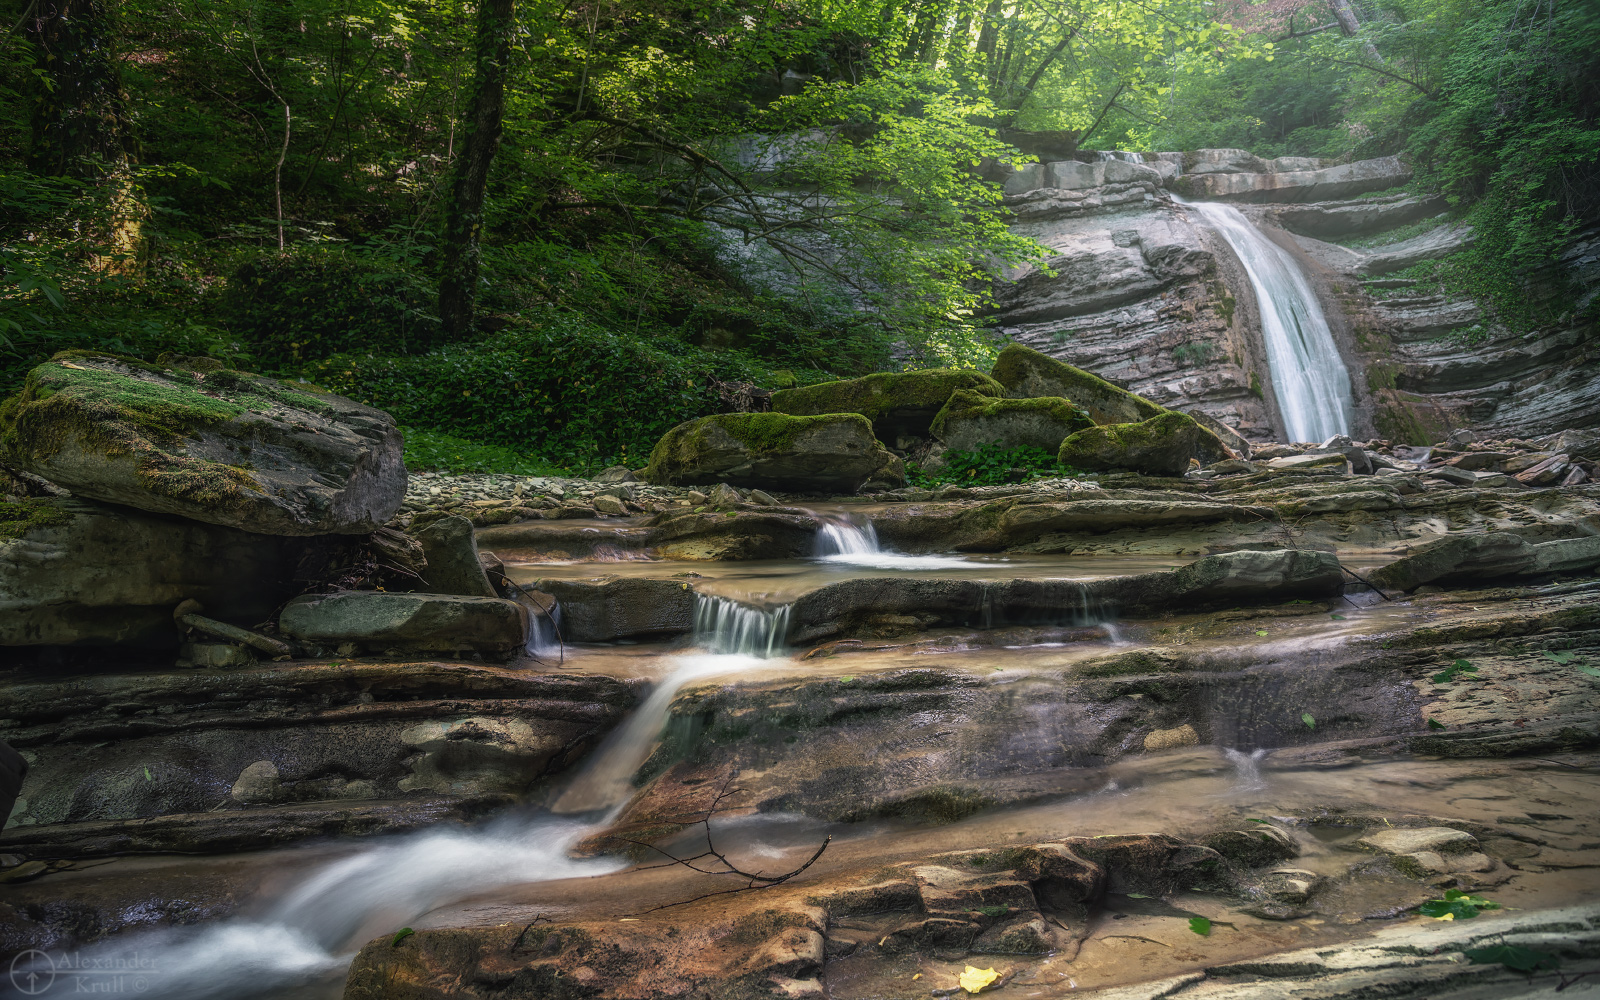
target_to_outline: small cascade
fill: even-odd
[[[675,658],[673,671],[658,683],[646,701],[600,746],[551,810],[574,815],[507,816],[478,828],[432,830],[368,842],[359,851],[315,870],[257,916],[233,918],[201,927],[176,927],[124,935],[78,950],[79,957],[99,968],[151,968],[163,1000],[241,1000],[292,995],[344,969],[360,946],[377,935],[389,933],[435,908],[495,887],[605,874],[627,866],[621,859],[572,857],[573,846],[609,825],[632,794],[631,779],[659,738],[675,694],[688,682],[747,669],[756,662],[748,656],[698,655]]]
[[[558,602],[552,602],[548,610],[540,606],[529,607],[529,623],[525,651],[528,656],[539,661],[562,659],[565,653],[560,635],[561,608]]]
[[[819,515],[821,523],[816,536],[814,557],[824,562],[871,569],[921,571],[968,567],[973,564],[966,558],[941,555],[912,555],[883,550],[871,520],[859,525],[849,518]]]
[[[819,557],[826,558],[835,556],[854,557],[877,555],[882,551],[875,529],[869,519],[863,527],[846,518],[827,518],[817,532],[815,554]]]
[[[1234,781],[1231,791],[1254,791],[1266,788],[1266,782],[1261,774],[1260,765],[1267,753],[1267,749],[1259,748],[1248,753],[1232,748],[1225,748],[1224,755],[1234,768]]]
[[[723,597],[696,594],[694,640],[696,644],[717,653],[766,658],[780,655],[786,644],[790,613],[789,605],[784,605],[769,611],[743,604]]]
[[[1272,383],[1290,442],[1322,442],[1335,435],[1349,433],[1352,420],[1351,386],[1348,370],[1337,349],[1324,314],[1306,278],[1292,257],[1265,237],[1236,207],[1219,203],[1189,203],[1229,244],[1245,267],[1260,308],[1262,328]]]

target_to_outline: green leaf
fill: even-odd
[[[391,941],[391,948],[397,947],[401,941],[415,933],[413,929],[409,927],[404,927],[395,933]]]
[[[1145,894],[1137,893],[1129,893],[1125,894],[1130,898],[1141,899],[1147,899],[1152,897]]]
[[[1190,918],[1189,922],[1189,927],[1192,932],[1202,936],[1208,936],[1211,930],[1212,924],[1208,918],[1198,916]]]
[[[1247,818],[1245,821],[1260,824],[1269,824],[1269,821],[1265,819],[1255,818]]]
[[[1258,636],[1265,636],[1269,634],[1269,632],[1264,630],[1258,630],[1254,633]]]
[[[1435,719],[1431,718],[1427,720],[1427,728],[1431,730],[1444,730],[1446,727]]]
[[[148,782],[154,780],[150,770],[147,765],[143,769],[144,776]]]
[[[1301,720],[1309,729],[1315,729],[1316,725],[1316,721],[1314,717],[1311,713],[1307,712],[1301,714]]]
[[[1346,620],[1345,616],[1335,614],[1331,615],[1331,620]]]
[[[1511,970],[1521,972],[1531,972],[1546,968],[1554,969],[1560,966],[1559,956],[1514,945],[1502,943],[1495,945],[1473,949],[1467,949],[1462,953],[1472,962],[1478,964],[1500,964]]]
[[[1450,667],[1432,676],[1433,683],[1448,683],[1461,674],[1477,672],[1477,667],[1464,659],[1457,659]]]
[[[1569,651],[1554,652],[1546,650],[1542,652],[1542,655],[1558,663],[1564,665],[1571,662],[1576,658],[1576,654]]]

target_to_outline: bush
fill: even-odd
[[[908,465],[907,480],[912,485],[925,488],[948,484],[970,486],[1001,485],[1033,479],[1078,475],[1078,471],[1060,463],[1055,454],[1039,447],[1023,446],[1006,449],[999,441],[972,451],[955,451],[945,454],[943,466],[937,471],[927,472],[915,463]]]
[[[264,368],[281,368],[345,353],[368,351],[415,355],[438,345],[442,330],[434,312],[436,291],[432,281],[412,267],[382,257],[361,256],[342,250],[312,248],[259,256],[241,265],[229,280],[222,298],[222,321],[246,342],[250,352]]]
[[[402,428],[405,440],[404,459],[407,469],[413,471],[439,471],[451,473],[499,473],[536,476],[558,474],[562,471],[539,459],[523,455],[511,449],[493,445],[485,445],[435,431],[408,427]]]
[[[680,422],[718,411],[716,380],[768,383],[771,373],[740,352],[707,352],[670,338],[641,339],[607,330],[552,308],[543,319],[508,329],[480,342],[447,345],[418,356],[340,355],[301,367],[300,373],[311,381],[394,414],[399,422],[509,449],[567,468],[593,470],[614,464],[643,465],[659,436]]]

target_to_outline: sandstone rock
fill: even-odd
[[[426,563],[423,573],[425,584],[434,593],[486,598],[497,597],[498,593],[485,571],[477,546],[472,523],[464,517],[450,516],[431,521],[413,533],[421,545]]]
[[[1144,751],[1151,752],[1199,744],[1199,737],[1193,726],[1187,723],[1177,728],[1153,730],[1145,736],[1143,743]]]
[[[749,502],[763,506],[777,506],[778,502],[770,495],[764,491],[759,489],[753,489],[749,496]]]
[[[736,490],[726,483],[718,483],[710,492],[707,497],[707,503],[711,506],[718,508],[729,508],[742,502],[742,498]]]
[[[594,477],[594,482],[610,484],[617,483],[631,483],[639,481],[639,477],[631,470],[624,466],[612,466],[603,470]]]
[[[31,371],[22,391],[0,407],[0,455],[9,463],[87,497],[261,533],[295,535],[368,534],[392,517],[403,501],[406,475],[401,458],[401,435],[388,414],[312,388],[229,370],[193,372],[88,352],[65,352]]]
[[[0,501],[0,645],[124,645],[174,648],[180,639],[172,618],[173,608],[186,599],[199,600],[212,618],[248,627],[261,621],[300,589],[292,579],[305,542],[68,499],[30,499],[14,502]]]
[[[748,511],[720,512],[668,511],[651,519],[647,542],[655,557],[666,559],[711,560],[787,559],[804,557],[814,551],[817,526],[816,517],[790,508],[776,511]]]
[[[1261,881],[1262,888],[1276,901],[1292,905],[1304,904],[1312,893],[1323,880],[1321,875],[1307,870],[1286,868],[1270,871]]]
[[[1363,836],[1355,843],[1363,849],[1394,855],[1404,855],[1424,851],[1433,852],[1440,855],[1455,855],[1474,851],[1478,843],[1475,837],[1463,831],[1442,827],[1425,827],[1421,828],[1399,828],[1380,830]]]
[[[1299,856],[1300,850],[1291,835],[1276,827],[1263,824],[1254,829],[1219,832],[1206,838],[1204,844],[1229,860],[1246,867],[1256,867],[1279,862]]]
[[[1399,186],[1409,180],[1412,172],[1393,156],[1322,167],[1309,158],[1288,157],[1266,162],[1240,150],[1200,150],[1185,154],[1185,173],[1171,181],[1169,187],[1188,198],[1241,202],[1308,202],[1338,199]]]
[[[1280,208],[1272,212],[1272,218],[1285,229],[1300,235],[1336,240],[1342,237],[1357,237],[1390,230],[1441,214],[1448,209],[1448,203],[1440,196],[1399,195],[1342,202],[1304,204]]]
[[[1006,449],[1027,446],[1053,451],[1058,450],[1063,439],[1074,432],[1095,425],[1087,413],[1068,400],[1057,397],[1039,397],[1023,399],[994,398],[966,390],[957,390],[936,417],[931,428],[933,435],[954,451],[972,451],[989,444],[998,443]]]
[[[597,495],[593,502],[593,509],[598,513],[616,516],[625,516],[631,512],[623,501],[617,497],[606,495]]]
[[[691,631],[694,623],[695,594],[686,583],[668,580],[652,580],[610,576],[588,581],[542,579],[534,584],[535,589],[551,595],[559,602],[562,636],[570,642],[606,642],[633,636],[679,634]]]
[[[1396,561],[1369,573],[1369,579],[1380,588],[1410,591],[1426,583],[1470,579],[1489,579],[1532,571],[1538,564],[1535,546],[1520,536],[1506,532],[1492,532],[1485,534],[1451,534],[1418,547]],[[1549,558],[1553,564],[1562,558],[1551,548]],[[1584,551],[1580,547],[1574,550],[1575,557]]]
[[[527,611],[515,602],[493,598],[431,594],[411,594],[347,591],[324,595],[305,595],[287,603],[279,620],[280,631],[296,639],[326,647],[350,643],[378,653],[392,648],[408,652],[449,654],[471,652],[506,660],[523,648],[528,634]]]
[[[1119,388],[1094,375],[1019,344],[1010,344],[1002,351],[994,366],[994,377],[1009,398],[1064,398],[1087,411],[1094,422],[1100,424],[1133,423],[1150,419],[1165,413],[1162,408],[1134,394]]]
[[[882,440],[892,442],[903,436],[926,436],[934,418],[956,389],[965,389],[981,395],[999,397],[1004,395],[1002,388],[986,375],[977,371],[954,369],[928,369],[897,373],[879,373],[855,379],[837,381],[775,392],[772,398],[773,412],[798,416],[846,413],[860,414],[871,421],[874,433]]]
[[[1252,455],[1252,445],[1238,431],[1212,416],[1196,408],[1182,410],[1202,427],[1214,434],[1218,439],[1232,454],[1201,460],[1209,464],[1230,460],[1249,460]]]
[[[1125,469],[1157,476],[1178,476],[1187,471],[1191,460],[1202,454],[1226,456],[1226,450],[1212,434],[1202,428],[1191,418],[1181,413],[1168,412],[1138,423],[1109,424],[1076,432],[1061,442],[1057,458],[1063,465],[1086,471],[1101,471]]]
[[[1472,486],[1477,484],[1478,478],[1475,474],[1447,466],[1425,470],[1423,474],[1428,478],[1436,479],[1456,485]]]
[[[1348,459],[1341,453],[1310,453],[1267,459],[1263,464],[1269,468],[1290,471],[1329,471],[1344,472],[1348,471]]]
[[[1530,572],[1570,572],[1588,570],[1600,565],[1600,536],[1592,535],[1577,538],[1560,539],[1537,543],[1532,546],[1534,559]]]
[[[243,770],[231,789],[231,795],[236,801],[252,804],[269,802],[278,797],[281,786],[280,774],[275,764],[267,760],[262,760],[251,764]]]
[[[771,488],[796,492],[853,492],[872,477],[891,474],[897,459],[873,437],[872,426],[865,417],[851,412],[802,417],[778,413],[713,415],[681,424],[666,433],[655,447],[645,476],[652,483],[676,485],[727,482],[738,486]]]

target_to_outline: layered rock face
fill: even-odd
[[[1049,247],[1048,269],[1018,268],[997,288],[996,320],[1007,337],[1127,387],[1161,406],[1205,414],[1255,440],[1283,439],[1253,291],[1233,253],[1181,199],[1234,202],[1274,242],[1295,257],[1316,293],[1353,380],[1354,434],[1426,445],[1465,425],[1493,434],[1525,437],[1600,424],[1600,366],[1594,365],[1594,327],[1573,321],[1519,335],[1487,322],[1476,304],[1396,273],[1457,251],[1472,239],[1469,228],[1446,223],[1442,199],[1405,193],[1411,171],[1394,157],[1340,164],[1290,156],[1267,161],[1241,150],[1202,150],[1179,154],[1117,154],[1132,161],[1034,163],[1003,177],[1007,204],[1016,214],[1015,230]],[[1570,250],[1561,267],[1591,288],[1600,287],[1600,233]]]

